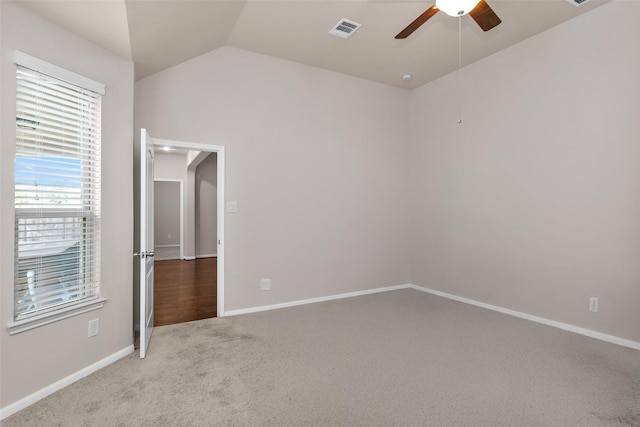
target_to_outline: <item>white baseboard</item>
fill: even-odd
[[[413,285],[407,284],[393,286],[380,288],[332,295],[288,302],[264,306],[225,311],[224,316],[230,316],[253,313],[271,310],[291,307],[327,301],[353,297],[402,289],[410,288]]]
[[[58,381],[36,392],[5,407],[0,409],[0,420],[4,419],[27,407],[73,383],[101,369],[134,352],[133,344],[109,356]]]
[[[217,257],[217,254],[200,254],[195,257],[199,259],[204,258],[210,258]]]
[[[296,306],[326,301],[377,293],[409,288],[464,303],[487,309],[560,329],[586,336],[625,347],[640,350],[640,343],[619,337],[540,317],[497,306],[431,289],[411,284],[400,285],[373,289],[327,296],[294,301],[270,305],[226,311],[224,316],[230,316],[253,313]]]
[[[410,288],[460,302],[491,310],[523,319],[546,325],[593,338],[633,349],[640,350],[640,342],[637,342],[611,335],[606,334],[588,329],[532,315],[512,310],[470,299],[423,287],[414,285],[409,285]]]
[[[411,284],[399,285],[332,295],[250,308],[225,311],[224,316],[230,316],[253,313],[346,298],[410,288],[441,297],[483,308],[564,330],[640,351],[640,342],[637,342],[564,323],[547,319],[497,306],[439,291]],[[0,421],[67,386],[101,369],[134,352],[134,346],[131,345],[32,394],[20,400],[0,409]]]
[[[197,259],[210,258],[217,257],[217,254],[201,254],[203,255],[191,256],[185,256],[181,259],[189,261]]]

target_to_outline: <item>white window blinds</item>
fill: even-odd
[[[23,66],[19,63],[17,67],[16,109],[15,198],[15,266],[14,319],[18,320],[58,310],[99,296],[100,166],[100,143],[101,95],[64,80],[58,79]]]

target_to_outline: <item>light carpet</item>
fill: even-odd
[[[140,360],[133,354],[5,419],[2,426],[430,426],[640,426],[640,352],[414,290],[408,289],[234,317],[205,320],[156,328],[146,360]]]

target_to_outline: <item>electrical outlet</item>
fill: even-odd
[[[592,312],[598,312],[598,302],[599,302],[597,297],[591,297],[589,300],[589,310]]]
[[[260,282],[260,289],[264,291],[266,290],[270,290],[271,288],[271,279],[261,279]]]
[[[94,319],[89,321],[88,326],[88,337],[92,337],[98,335],[99,333],[99,319]]]
[[[170,234],[168,234],[167,237],[168,239],[172,239],[172,235]]]
[[[226,212],[229,213],[237,213],[238,211],[238,202],[234,201],[228,201],[226,205]]]

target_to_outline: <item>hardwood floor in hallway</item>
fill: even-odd
[[[160,326],[215,317],[217,309],[217,257],[186,261],[182,260],[164,260],[155,262],[154,283],[154,326]]]

